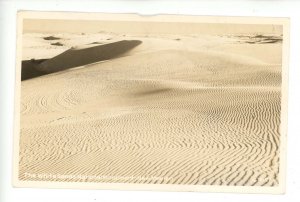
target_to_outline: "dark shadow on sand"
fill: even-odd
[[[48,59],[43,59],[37,60],[31,59],[33,60],[26,60],[22,61],[21,79],[22,81],[25,80],[37,77],[44,75],[45,75],[45,73],[38,70],[38,66],[43,62],[47,60]]]
[[[86,65],[106,60],[115,58],[120,56],[142,43],[142,41],[136,40],[124,40],[120,41],[114,42],[107,44],[103,44],[90,47],[82,48],[72,48],[50,59],[34,60],[30,60],[22,61],[22,73],[21,80],[25,80],[51,73],[53,73],[72,68]]]
[[[134,95],[141,96],[145,96],[158,94],[165,93],[172,91],[172,89],[170,88],[157,88],[159,89],[155,89],[146,91],[139,92],[134,94]]]

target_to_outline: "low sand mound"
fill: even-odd
[[[121,55],[125,53],[131,49],[142,43],[141,41],[137,40],[124,40],[101,45],[91,46],[87,46],[72,48],[51,59],[44,62],[39,66],[39,70],[46,73],[51,73],[71,68],[86,65],[97,62],[114,58]]]

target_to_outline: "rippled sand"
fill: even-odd
[[[88,35],[70,34],[61,34],[53,41],[43,39],[48,34],[24,34],[23,59],[36,64],[35,69],[49,70],[46,74],[22,81],[21,98],[20,172],[18,177],[22,180],[112,182],[170,184],[227,185],[246,185],[269,186],[278,185],[281,90],[281,43],[279,38],[262,41],[251,39],[250,43],[239,36],[138,36],[111,36],[107,34],[92,34]],[[96,63],[92,60],[85,65],[74,68],[65,67],[67,63],[76,66],[76,60],[80,55],[73,54],[74,50],[80,50],[83,57],[91,54],[91,48],[124,40],[134,40],[142,42],[119,55],[111,51],[109,59]],[[43,174],[51,177],[38,178],[30,174]],[[40,62],[29,61],[31,58],[48,60]],[[52,175],[66,175],[65,178],[56,178]],[[54,68],[56,73],[47,74]],[[77,45],[85,45],[76,49]]]

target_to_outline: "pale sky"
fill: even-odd
[[[228,24],[206,23],[166,22],[143,22],[113,21],[71,20],[58,20],[24,19],[23,30],[24,33],[33,32],[58,33],[62,32],[67,33],[95,33],[103,31],[108,32],[112,32],[122,34],[192,34],[214,34],[218,35],[227,34],[244,34],[259,33],[278,34],[282,34],[282,25],[244,24]]]

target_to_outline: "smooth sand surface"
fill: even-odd
[[[187,36],[165,35],[131,36],[109,33],[85,34],[65,34],[25,33],[23,40],[23,60],[37,59],[48,59],[44,65],[50,73],[52,67],[57,72],[22,81],[21,96],[20,172],[18,177],[22,180],[35,180],[85,182],[115,182],[138,183],[173,184],[278,186],[281,89],[281,45],[280,36],[260,40],[254,35],[241,37],[233,35],[215,36]],[[113,41],[133,40],[142,42],[121,55],[112,53],[108,59],[96,61],[87,58],[89,49],[86,45],[97,47],[101,44],[113,45]],[[67,69],[81,55],[86,65]],[[70,48],[81,45],[79,55],[66,54]],[[52,36],[60,39],[46,40],[42,38]],[[44,68],[39,63],[36,68]],[[39,178],[33,174],[41,174]],[[58,43],[64,45],[52,45]]]

